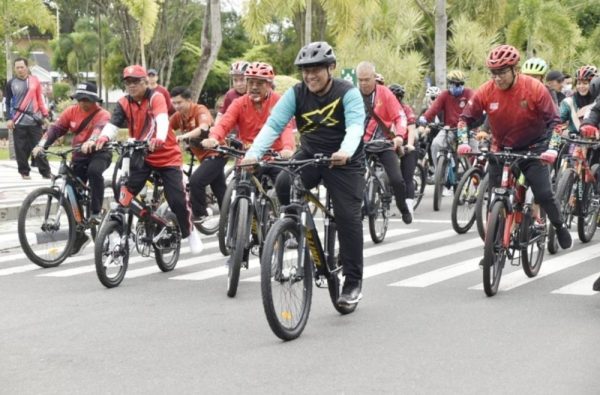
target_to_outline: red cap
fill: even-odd
[[[145,68],[140,65],[130,65],[132,66],[127,66],[123,71],[123,79],[130,78],[143,78],[147,77],[147,73]]]

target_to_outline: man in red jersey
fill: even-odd
[[[170,116],[174,114],[176,110],[173,105],[169,91],[163,86],[157,83],[159,78],[158,73],[156,69],[149,69],[147,75],[148,73],[148,84],[149,88],[158,92],[162,94],[165,98],[167,104],[168,110],[168,115]]]
[[[244,75],[247,68],[249,67],[250,63],[241,59],[231,64],[229,73],[231,78],[231,83],[232,87],[226,92],[222,106],[219,109],[214,123],[217,124],[225,113],[234,100],[244,95],[247,89],[246,80]]]
[[[458,125],[459,145],[458,154],[470,153],[471,148],[468,144],[468,128],[482,118],[486,111],[492,135],[492,149],[498,150],[509,147],[516,151],[531,151],[540,155],[545,162],[553,163],[557,156],[556,147],[549,145],[554,128],[560,121],[556,108],[548,91],[542,83],[534,78],[516,73],[520,56],[518,50],[510,45],[500,45],[491,51],[486,62],[492,78],[478,89],[461,115]],[[556,229],[559,245],[564,249],[570,248],[572,244],[570,233],[565,225],[557,202],[552,192],[548,165],[540,161],[532,159],[520,162],[520,167],[537,201],[545,211],[551,223]],[[489,162],[490,188],[501,186],[502,164]]]
[[[115,137],[118,127],[129,127],[129,137],[148,142],[150,151],[143,164],[140,168],[131,167],[127,186],[132,195],[137,195],[144,186],[152,170],[156,171],[160,174],[164,187],[165,195],[170,208],[176,216],[181,230],[182,238],[188,238],[192,253],[197,254],[201,252],[203,247],[199,234],[192,225],[190,208],[184,188],[181,168],[182,162],[182,155],[174,131],[170,128],[167,112],[167,106],[164,96],[148,87],[147,74],[145,68],[139,65],[125,67],[122,78],[129,94],[120,99],[115,108],[110,121],[103,129],[101,134],[95,142],[95,147],[100,150],[105,143]],[[90,146],[85,149],[92,149],[94,142],[90,141]]]

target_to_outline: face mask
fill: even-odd
[[[450,94],[455,97],[457,97],[461,96],[464,90],[464,88],[461,84],[460,86],[450,85],[449,90]]]

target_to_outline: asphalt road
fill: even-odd
[[[315,289],[309,322],[300,339],[284,343],[273,335],[264,316],[256,267],[243,273],[236,299],[226,297],[225,258],[219,256],[216,238],[205,238],[206,249],[202,256],[193,257],[185,250],[175,271],[161,274],[151,259],[135,258],[121,287],[107,290],[96,280],[91,247],[54,269],[40,269],[26,261],[17,248],[0,252],[0,335],[0,394],[130,393],[458,393],[465,394],[548,393],[598,394],[600,299],[590,288],[600,269],[598,237],[586,245],[576,241],[572,250],[546,257],[537,279],[528,279],[519,267],[507,267],[498,295],[488,299],[481,289],[481,273],[477,264],[484,246],[474,230],[462,236],[451,231],[448,197],[441,212],[431,213],[431,199],[425,199],[410,227],[393,218],[386,242],[375,246],[365,231],[365,266],[364,297],[354,315],[341,316],[331,307],[327,290]]]

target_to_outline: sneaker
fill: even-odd
[[[210,217],[207,216],[209,215],[194,216],[196,215],[192,216],[192,222],[195,224],[201,224]]]
[[[411,224],[412,222],[412,216],[411,212],[407,210],[401,214],[402,216],[402,221],[406,224]]]
[[[71,252],[69,256],[73,256],[77,254],[84,249],[84,248],[91,240],[88,235],[84,233],[78,232],[77,234],[76,232],[76,237],[75,242],[72,248]]]
[[[442,196],[445,197],[453,196],[454,193],[453,192],[451,188],[444,188],[442,192]]]
[[[340,296],[336,302],[340,305],[352,305],[357,304],[362,297],[361,288],[361,281],[356,282],[345,282],[343,288],[342,292]]]
[[[556,229],[557,238],[559,244],[562,249],[567,249],[571,247],[572,245],[572,239],[569,230],[565,224],[561,224],[563,225],[561,227]]]
[[[593,285],[593,290],[596,291],[600,291],[600,277],[597,279],[596,280]]]
[[[31,180],[31,176],[28,174],[21,174],[22,178],[22,179],[27,180]]]
[[[204,247],[199,232],[195,229],[193,229],[187,239],[190,247],[191,252],[196,255],[201,253],[202,252]]]

